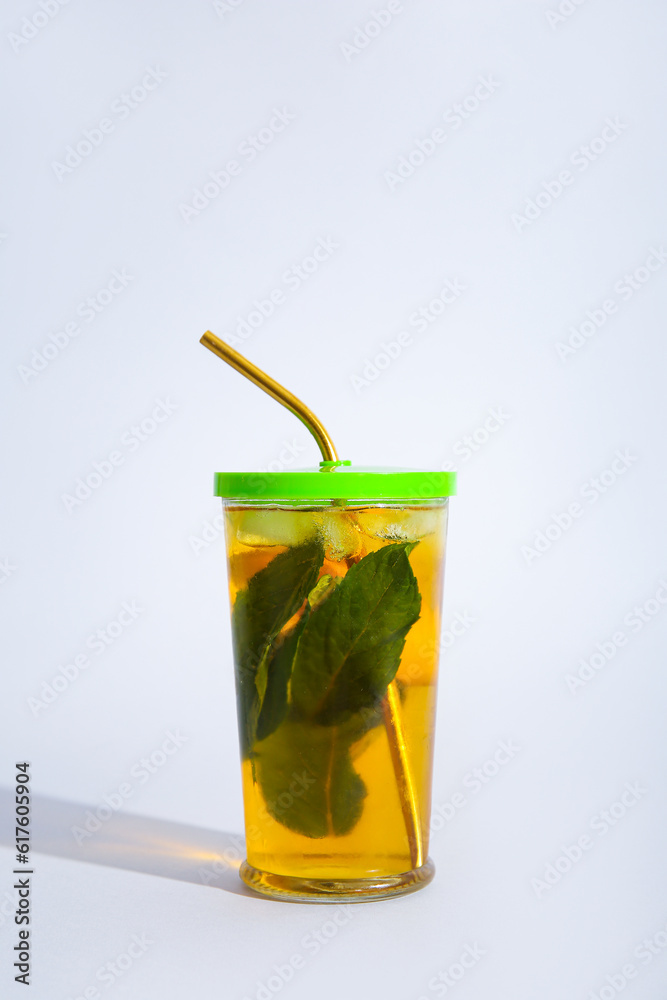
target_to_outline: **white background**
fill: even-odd
[[[115,998],[367,998],[464,998],[660,1000],[667,981],[663,670],[667,618],[665,485],[664,320],[667,268],[640,269],[667,236],[664,145],[665,11],[659,0],[564,0],[560,17],[556,0],[402,0],[388,25],[357,33],[385,3],[246,0],[68,3],[46,20],[33,0],[6,0],[0,18],[5,115],[0,227],[4,328],[0,607],[3,615],[2,784],[11,787],[15,760],[31,760],[35,805],[33,1000],[99,996]],[[300,424],[197,344],[207,327],[225,338],[275,288],[285,299],[244,341],[243,351],[316,409],[344,457],[356,463],[459,469],[459,493],[451,510],[444,622],[475,619],[443,657],[434,784],[436,881],[417,895],[357,907],[331,924],[332,909],[255,899],[222,864],[210,885],[202,873],[243,828],[223,546],[211,487],[213,470],[313,465],[320,457]],[[0,904],[0,995],[25,995],[13,978],[12,801],[5,795]],[[132,793],[116,816],[79,847],[70,830],[128,781]],[[101,655],[86,644],[132,600],[142,611]],[[158,750],[170,730],[186,741],[146,782],[130,777],[137,762]],[[520,749],[476,794],[465,776],[492,758],[502,740]],[[338,246],[296,290],[285,277],[322,239]],[[236,158],[241,170],[196,213],[185,210],[214,173]],[[250,163],[240,145],[275,120],[275,108],[294,117]],[[134,934],[151,942],[115,982],[95,977],[128,948]],[[485,954],[452,988],[432,980],[455,965],[467,944]],[[66,499],[115,450],[123,461],[83,500]],[[124,268],[126,285],[88,322],[85,303]],[[114,124],[98,146],[60,163],[104,117]],[[151,68],[160,84],[126,113],[117,109]],[[90,662],[47,703],[54,677],[86,651]],[[159,399],[174,411],[140,442],[131,429],[150,417]],[[367,367],[403,330],[413,337],[388,367]],[[629,782],[641,790],[606,829],[599,815],[619,800]],[[430,305],[449,279],[466,289],[435,318]],[[563,851],[587,835],[589,848],[548,884],[548,865],[568,866]],[[271,978],[294,954],[304,963],[286,984]],[[617,311],[573,335],[609,299]],[[409,317],[422,307],[433,319],[422,332]],[[481,76],[492,81],[486,100],[473,97]],[[444,142],[417,150],[436,127]],[[464,807],[446,809],[455,792],[466,795]]]

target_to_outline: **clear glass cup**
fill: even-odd
[[[381,898],[408,892],[429,883],[435,871],[428,854],[432,765],[441,608],[448,502],[447,496],[372,499],[270,497],[226,496],[223,489],[229,579],[243,784],[247,856],[240,875],[251,888],[273,897],[332,902]]]

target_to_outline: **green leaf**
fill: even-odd
[[[237,695],[242,753],[244,757],[249,754],[255,739],[257,725],[267,697],[281,699],[285,685],[269,681],[276,661],[273,655],[273,647],[277,636],[284,626],[298,611],[315,583],[324,557],[320,542],[310,542],[303,545],[293,547],[275,557],[268,565],[251,577],[246,588],[238,592],[232,612],[232,634],[236,675]],[[281,677],[286,668],[284,658],[278,657],[278,672]],[[279,714],[279,707],[275,706],[275,714]],[[274,713],[273,705],[267,714]]]
[[[259,705],[256,729],[256,740],[264,740],[281,724],[287,713],[288,703],[288,686],[296,647],[306,622],[308,611],[306,611],[299,622],[280,644],[270,649],[270,653],[263,659],[262,665],[266,665],[266,681],[263,692],[259,692]]]
[[[422,599],[408,557],[416,543],[394,544],[368,555],[351,567],[343,578],[317,577],[323,560],[322,547],[311,543],[285,552],[252,578],[234,603],[233,622],[242,741],[270,813],[281,824],[308,837],[343,836],[353,829],[361,815],[367,788],[353,766],[353,755],[365,734],[382,722],[382,699],[398,668],[407,633],[419,616]],[[307,597],[304,613],[289,634],[278,637],[287,621],[300,609]]]
[[[417,581],[409,562],[409,554],[417,542],[386,546],[366,556],[352,566],[330,595],[310,613],[299,642],[292,671],[291,688],[292,702],[299,716],[327,726],[342,722],[354,713],[377,705],[397,671],[407,632],[419,617],[421,602]]]
[[[267,739],[257,744],[254,762],[257,776],[268,811],[273,818],[290,829],[308,837],[318,839],[327,836],[341,836],[351,831],[359,820],[367,792],[363,781],[353,767],[350,755],[351,737],[342,728],[321,726],[288,720]]]

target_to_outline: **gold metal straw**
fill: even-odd
[[[407,750],[400,712],[400,699],[396,684],[393,680],[388,686],[387,694],[382,703],[384,721],[404,819],[410,850],[412,868],[421,867],[424,862],[422,833],[419,818],[418,800],[407,757]]]
[[[416,791],[410,770],[404,733],[400,716],[400,700],[396,684],[392,681],[389,685],[383,704],[383,716],[404,819],[413,867],[419,867],[424,863],[423,844]],[[337,461],[337,453],[329,434],[314,413],[294,395],[238,352],[208,330],[200,340],[202,344],[292,412],[307,428],[315,439],[325,461]]]
[[[337,453],[327,431],[313,412],[290,392],[234,349],[208,330],[200,340],[203,345],[258,386],[293,413],[308,429],[315,439],[325,461],[337,461]]]

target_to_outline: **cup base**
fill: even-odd
[[[432,859],[428,858],[421,867],[397,875],[354,879],[310,879],[276,874],[255,868],[244,860],[240,868],[240,876],[246,885],[262,895],[280,900],[319,903],[361,902],[388,898],[414,892],[431,882],[436,871]]]

